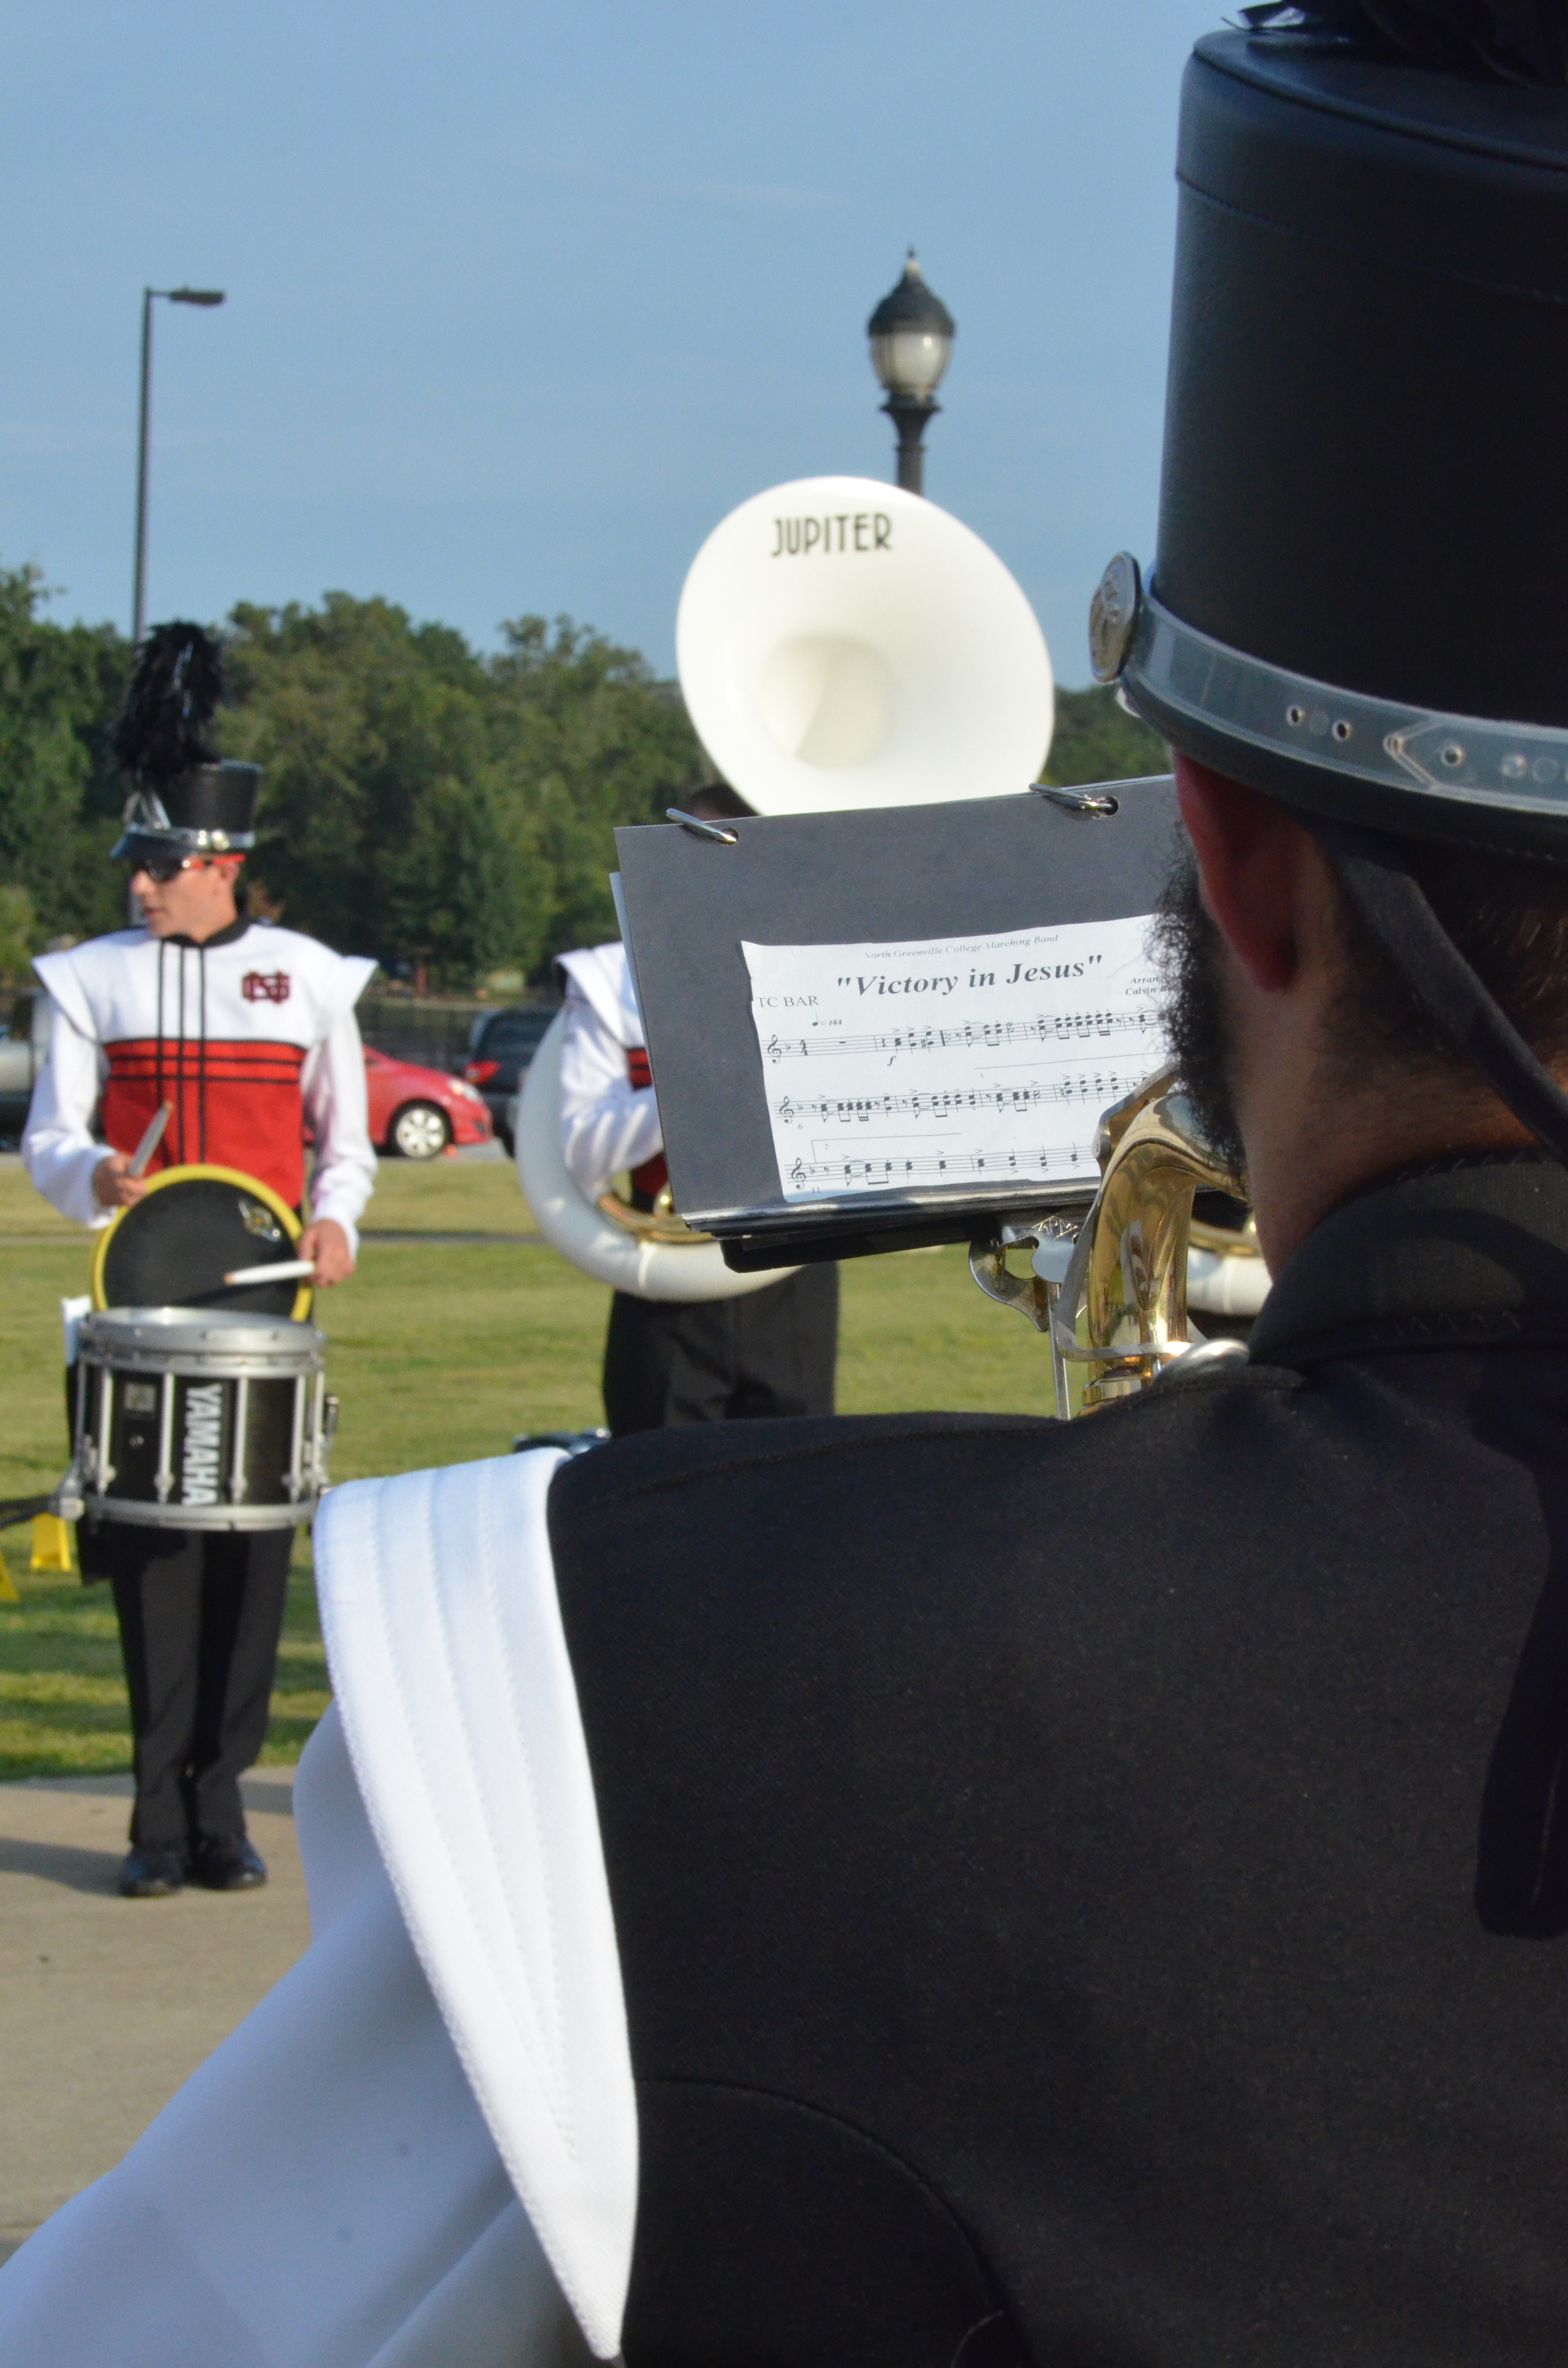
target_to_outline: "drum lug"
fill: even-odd
[[[92,1458],[92,1477],[98,1494],[106,1494],[117,1472],[111,1459],[114,1383],[112,1372],[107,1362],[98,1368],[98,1436]]]
[[[233,1429],[229,1495],[231,1503],[237,1505],[244,1501],[246,1490],[244,1463],[247,1434],[249,1377],[243,1373],[237,1378],[232,1416]]]
[[[82,1519],[85,1509],[84,1496],[84,1476],[81,1458],[74,1458],[52,1496],[50,1509],[62,1519],[72,1522]]]
[[[175,1397],[175,1379],[172,1372],[165,1371],[160,1379],[159,1437],[159,1461],[154,1481],[156,1498],[160,1504],[166,1503],[173,1490],[175,1475],[173,1466],[173,1440]]]

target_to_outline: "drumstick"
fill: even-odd
[[[162,1139],[173,1112],[174,1103],[165,1099],[147,1126],[132,1156],[126,1172],[130,1178],[141,1178]]]
[[[233,1270],[224,1275],[224,1284],[231,1287],[249,1286],[272,1281],[301,1279],[314,1276],[315,1267],[313,1260],[296,1260],[260,1264]]]

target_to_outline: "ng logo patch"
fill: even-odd
[[[282,1231],[271,1212],[264,1206],[242,1195],[238,1204],[242,1222],[246,1231],[254,1236],[273,1243],[280,1243],[283,1238]]]

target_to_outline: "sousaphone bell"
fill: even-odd
[[[691,721],[714,767],[761,817],[986,798],[1023,791],[1039,777],[1051,739],[1055,701],[1048,647],[1026,595],[1002,561],[971,529],[933,503],[877,480],[832,475],[794,481],[756,495],[726,516],[699,549],[685,581],[676,619],[677,673]],[[560,1145],[558,1017],[535,1055],[519,1099],[516,1152],[522,1188],[542,1233],[561,1253],[597,1279],[646,1299],[692,1301],[733,1296],[776,1282],[783,1270],[733,1272],[712,1239],[685,1227],[671,1206],[642,1213],[611,1192],[592,1202],[569,1174]]]

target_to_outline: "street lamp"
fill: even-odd
[[[911,246],[901,279],[874,310],[867,324],[874,370],[889,398],[881,407],[893,420],[898,437],[898,485],[917,495],[923,492],[923,438],[927,420],[939,409],[935,393],[949,361],[956,326],[947,308],[925,282],[915,250]]]
[[[132,643],[140,644],[145,622],[145,585],[146,511],[148,479],[152,344],[152,307],[154,298],[206,308],[221,305],[225,300],[225,291],[185,287],[165,290],[144,288],[142,321],[139,444],[134,575]]]

